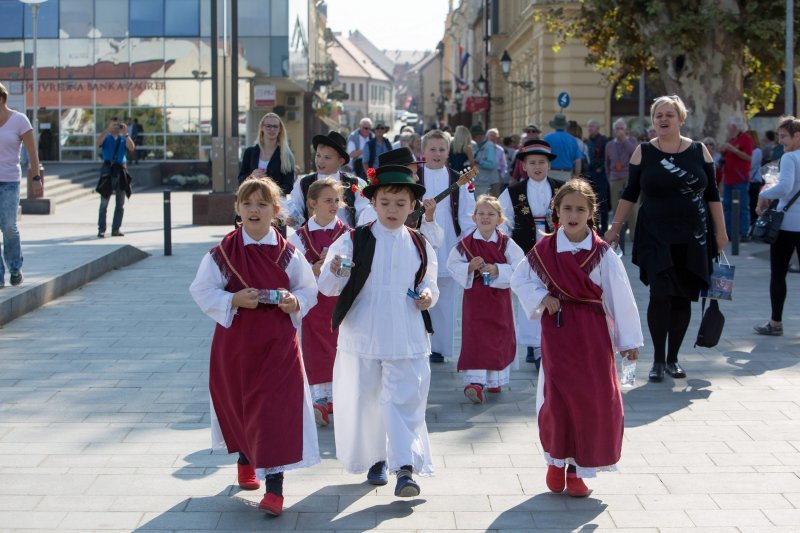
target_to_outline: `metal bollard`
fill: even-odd
[[[164,190],[163,193],[164,226],[164,256],[172,256],[171,224],[171,190]]]
[[[731,252],[734,256],[739,255],[740,233],[740,214],[741,206],[740,191],[734,190],[732,193],[731,218],[731,226],[730,230],[731,234]]]

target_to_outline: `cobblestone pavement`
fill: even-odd
[[[342,471],[335,458],[332,428],[319,430],[323,464],[286,475],[286,510],[280,518],[267,518],[255,508],[262,494],[236,488],[234,457],[209,451],[208,354],[213,324],[194,306],[187,289],[202,255],[228,228],[191,226],[191,194],[173,195],[174,255],[166,258],[161,251],[161,195],[137,194],[127,208],[123,239],[95,239],[97,198],[74,202],[50,217],[24,216],[21,224],[27,279],[23,287],[2,289],[0,296],[53,276],[71,264],[128,243],[152,253],[152,257],[106,275],[4,326],[0,332],[0,531],[239,531],[260,530],[339,531],[390,530],[417,531],[703,531],[726,532],[797,531],[800,523],[800,307],[798,301],[800,275],[790,274],[785,337],[760,337],[752,334],[751,326],[768,318],[768,267],[765,245],[746,243],[732,262],[737,266],[735,301],[721,303],[727,319],[723,342],[715,349],[691,348],[700,313],[697,305],[681,357],[689,379],[652,384],[645,382],[652,351],[645,347],[637,387],[625,392],[626,430],[620,472],[603,474],[588,483],[595,492],[585,500],[547,492],[534,412],[535,374],[524,361],[514,373],[511,387],[479,406],[466,403],[454,362],[434,366],[428,413],[437,476],[421,479],[422,496],[404,502],[392,497],[392,484],[377,489]],[[642,314],[646,307],[646,292],[630,268]]]

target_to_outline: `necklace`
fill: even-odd
[[[680,138],[678,147],[677,148],[674,152],[667,152],[669,151],[663,149],[662,147],[661,140],[659,139],[655,139],[658,144],[658,149],[663,152],[665,153],[672,154],[676,154],[680,152],[682,147],[683,142],[683,138]],[[670,162],[674,162],[674,155],[670,155],[668,158]]]

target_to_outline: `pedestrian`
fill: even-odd
[[[457,369],[463,373],[464,393],[472,403],[483,403],[485,390],[491,393],[500,393],[503,387],[509,383],[511,363],[515,360],[516,343],[510,285],[512,271],[525,255],[516,243],[497,228],[503,221],[501,205],[495,197],[484,195],[476,200],[473,219],[477,227],[471,234],[464,237],[450,252],[447,265],[452,278],[465,289],[462,307],[462,340]]]
[[[426,189],[414,181],[411,170],[404,166],[387,165],[378,168],[374,179],[362,192],[372,200],[379,220],[343,234],[330,248],[319,278],[319,291],[328,296],[339,296],[333,315],[332,329],[339,328],[338,347],[334,366],[333,393],[336,400],[335,440],[337,457],[349,473],[367,473],[367,481],[375,486],[388,484],[388,472],[397,474],[394,496],[411,497],[419,495],[421,489],[412,474],[427,475],[434,473],[425,415],[430,379],[429,355],[431,347],[422,312],[436,304],[438,293],[436,282],[437,261],[435,252],[422,235],[403,225],[416,200],[422,197]]]
[[[391,150],[392,146],[391,142],[384,136],[388,129],[382,120],[378,120],[373,129],[374,133],[374,137],[367,141],[363,148],[362,159],[365,169],[376,168],[379,155]]]
[[[561,183],[548,176],[550,164],[557,157],[552,152],[549,143],[543,140],[531,139],[525,142],[516,157],[524,166],[526,173],[525,178],[510,187],[500,195],[499,201],[501,205],[505,222],[505,230],[526,255],[529,252],[542,234],[552,233],[553,229],[549,224],[551,201]],[[538,372],[541,364],[541,326],[538,318],[531,319],[518,304],[515,320],[517,342],[527,348],[526,362],[534,364]]]
[[[302,319],[317,302],[317,291],[312,270],[305,258],[272,227],[271,223],[280,210],[280,189],[271,179],[254,177],[243,182],[238,189],[235,207],[243,222],[242,226],[228,234],[202,260],[190,292],[200,309],[217,323],[211,347],[209,381],[211,400],[212,448],[240,454],[237,463],[238,483],[244,490],[257,490],[264,479],[266,492],[258,507],[271,515],[282,514],[284,471],[320,463],[311,398],[303,367],[297,334]]]
[[[333,412],[333,395],[332,391],[333,371],[338,335],[338,331],[330,329],[330,322],[337,298],[317,294],[317,304],[303,317],[301,343],[304,365],[310,388],[316,424],[320,426],[328,426],[330,416]],[[304,256],[311,266],[315,277],[318,278],[329,248],[333,242],[350,228],[337,217],[341,196],[341,183],[330,177],[315,182],[310,185],[307,196],[308,210],[312,217],[289,237],[289,242]]]
[[[471,138],[470,131],[464,126],[458,125],[455,130],[455,134],[450,147],[448,159],[449,167],[456,172],[463,172],[466,167],[475,167],[474,155],[471,143]]]
[[[630,175],[610,228],[605,235],[606,242],[615,243],[619,240],[620,229],[641,195],[643,199],[634,237],[632,263],[639,267],[641,281],[650,287],[650,298],[647,313],[647,319],[654,350],[654,363],[648,376],[651,381],[662,382],[665,371],[675,378],[685,378],[686,374],[678,361],[679,352],[691,318],[691,301],[697,301],[701,290],[708,289],[713,259],[728,243],[711,155],[703,145],[681,135],[680,129],[686,121],[687,110],[679,96],[663,96],[656,99],[649,110],[658,134],[652,140],[637,147],[630,160]]]
[[[797,197],[800,193],[800,119],[792,116],[781,118],[777,131],[778,140],[785,151],[780,160],[780,171],[778,182],[760,192],[757,209],[759,215],[767,209],[773,201],[779,200],[776,210],[780,211],[789,206],[784,215],[776,241],[770,245],[770,289],[771,315],[769,322],[754,327],[756,333],[763,335],[778,336],[783,335],[782,317],[787,293],[786,277],[792,256],[796,252],[800,257],[800,202]]]
[[[19,286],[24,278],[22,270],[23,258],[17,221],[17,211],[20,201],[20,187],[22,172],[20,161],[21,145],[28,154],[29,164],[27,175],[31,180],[31,196],[35,198],[42,196],[43,180],[39,172],[40,164],[32,127],[26,115],[11,109],[7,105],[9,93],[5,86],[0,82],[0,230],[3,236],[3,256],[0,260],[0,288],[5,287],[5,269],[9,270],[11,286]]]
[[[341,169],[349,160],[349,156],[345,148],[345,138],[337,132],[332,131],[325,135],[317,135],[312,138],[312,145],[315,152],[315,162],[316,172],[307,175],[295,181],[289,202],[292,213],[285,219],[288,225],[294,227],[300,222],[298,218],[305,220],[309,218],[307,207],[307,192],[313,182],[330,176],[342,183],[344,204],[339,207],[338,216],[343,222],[351,227],[355,227],[356,222],[364,209],[368,207],[369,203],[364,197],[353,192],[353,185],[358,189],[363,188],[367,182]]]
[[[629,136],[627,124],[624,119],[620,118],[613,123],[613,138],[606,144],[605,159],[605,170],[609,183],[609,205],[611,211],[616,212],[621,194],[629,179],[629,163],[638,143],[633,137]],[[633,208],[628,225],[633,235],[639,206],[635,205]]]
[[[482,125],[476,124],[469,129],[475,144],[473,148],[474,152],[474,158],[479,171],[474,181],[475,193],[476,197],[489,192],[495,184],[499,183],[500,179],[497,167],[497,155],[496,146],[486,137],[486,133]]]
[[[724,162],[721,154],[718,149],[716,141],[713,137],[705,137],[702,142],[711,154],[715,172],[715,180],[718,188],[722,181],[722,166]]]
[[[131,177],[127,170],[127,152],[135,150],[135,146],[127,131],[127,126],[116,117],[112,117],[109,121],[107,128],[99,137],[97,146],[101,148],[103,163],[101,167],[101,175],[96,190],[101,196],[98,225],[98,238],[104,238],[107,226],[107,209],[111,196],[115,196],[115,208],[112,220],[112,236],[125,236],[121,231],[125,200],[132,195]]]
[[[558,230],[540,240],[513,273],[511,285],[529,316],[541,315],[542,331],[542,369],[537,387],[537,413],[540,440],[547,465],[546,484],[551,491],[559,493],[566,488],[571,497],[585,497],[591,492],[582,479],[594,477],[597,471],[615,470],[621,455],[623,432],[623,405],[616,374],[614,353],[618,351],[622,357],[635,361],[643,343],[638,310],[622,261],[594,231],[596,197],[589,182],[574,178],[560,188],[553,200],[552,222],[560,226]]]
[[[749,224],[749,184],[752,155],[754,145],[750,136],[745,134],[745,125],[741,116],[734,116],[729,119],[727,126],[728,132],[728,140],[719,147],[725,161],[722,167],[723,187],[723,208],[725,219],[725,226],[728,232],[728,239],[732,238],[732,223],[731,216],[734,192],[738,192],[740,202],[739,225],[739,238],[743,241],[748,240]]]
[[[576,138],[565,131],[568,125],[567,117],[563,114],[557,113],[549,123],[550,126],[554,131],[544,136],[544,140],[548,142],[552,148],[552,152],[558,157],[552,163],[550,174],[556,181],[564,182],[570,179],[574,176],[580,175],[582,170],[581,163],[582,155]]]
[[[359,122],[359,127],[351,133],[347,140],[346,146],[347,160],[344,164],[352,160],[352,170],[355,175],[363,179],[366,175],[365,163],[363,161],[363,151],[367,142],[376,137],[372,131],[372,122],[370,118],[364,117]]]
[[[603,235],[607,229],[610,206],[609,201],[609,186],[605,168],[605,152],[608,138],[600,132],[600,123],[596,120],[588,120],[587,125],[588,136],[585,141],[587,161],[586,174],[591,183],[598,198],[599,231]]]
[[[259,177],[268,177],[277,183],[280,187],[284,196],[291,194],[295,180],[295,159],[289,143],[284,124],[278,115],[274,113],[267,113],[262,118],[259,124],[258,142],[254,145],[246,148],[242,156],[238,180],[239,184],[254,173]]]
[[[498,182],[492,185],[489,192],[490,195],[496,198],[500,193],[502,188],[506,187],[508,183],[508,174],[507,169],[506,154],[500,140],[499,130],[496,128],[492,128],[487,131],[486,136],[488,140],[494,144],[496,153],[495,156],[496,166],[499,178]]]
[[[764,185],[764,180],[761,174],[761,170],[763,158],[763,154],[758,133],[754,130],[747,130],[745,133],[752,139],[754,147],[752,154],[748,191],[749,220],[748,235],[748,241],[750,238],[750,232],[758,217],[756,210],[759,192]]]
[[[450,251],[458,242],[462,235],[469,235],[475,227],[472,218],[476,198],[468,185],[462,185],[438,205],[434,214],[436,223],[444,232],[443,242],[436,250],[438,261],[437,287],[439,292],[438,304],[430,312],[434,332],[431,339],[432,352],[430,362],[441,363],[454,355],[453,345],[458,301],[462,291],[452,278],[447,268],[447,261]],[[439,130],[433,130],[423,137],[424,166],[419,170],[419,183],[426,188],[422,201],[430,200],[455,184],[459,177],[458,173],[446,167],[449,150],[449,142],[445,134]]]

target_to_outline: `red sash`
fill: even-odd
[[[592,249],[575,253],[557,253],[555,234],[538,241],[527,257],[530,265],[547,287],[550,294],[562,300],[561,327],[556,327],[556,316],[545,312],[541,318],[542,332],[542,366],[545,373],[544,401],[538,416],[540,438],[544,450],[554,459],[574,458],[577,465],[584,467],[602,467],[616,464],[620,458],[624,423],[623,406],[617,380],[613,349],[608,326],[602,304],[602,289],[589,278],[589,273],[598,266],[609,246],[593,232]]]
[[[318,293],[318,302],[303,319],[301,342],[304,362],[308,380],[310,385],[332,382],[333,366],[337,347],[338,331],[331,331],[331,320],[337,297],[331,297]],[[312,264],[320,260],[323,248],[331,246],[333,242],[349,228],[337,218],[334,229],[310,231],[306,223],[297,233],[306,250],[305,257]]]
[[[259,304],[256,309],[239,308],[230,328],[217,325],[211,347],[209,386],[212,400],[229,453],[242,452],[255,468],[270,468],[301,462],[303,438],[302,430],[304,397],[303,368],[296,331],[289,316],[274,305]],[[234,293],[246,287],[265,289],[290,288],[286,272],[294,247],[273,230],[277,238],[277,245],[244,245],[241,227],[227,235],[210,253],[228,281],[225,290]]]
[[[510,289],[499,289],[484,285],[481,273],[475,270],[472,287],[464,292],[462,308],[462,345],[457,367],[458,371],[469,370],[502,370],[513,362],[516,350],[516,342]],[[486,263],[506,264],[505,251],[509,237],[497,231],[498,241],[492,242],[476,239],[470,234],[459,242],[458,250],[469,259],[478,256],[482,257]]]

